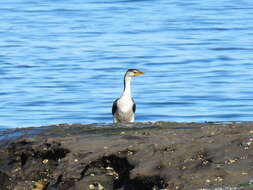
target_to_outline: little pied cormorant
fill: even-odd
[[[142,72],[137,69],[129,69],[126,73],[124,77],[124,89],[122,94],[120,98],[116,99],[113,104],[112,109],[113,119],[114,123],[125,122],[134,122],[135,117],[134,113],[135,115],[136,106],[134,101],[131,95],[131,81],[132,77],[138,76],[144,74],[144,72]]]

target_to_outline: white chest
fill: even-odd
[[[122,112],[127,112],[133,108],[133,101],[131,97],[121,97],[118,101],[118,109]]]

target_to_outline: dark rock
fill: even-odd
[[[202,188],[229,188],[248,189],[253,188],[251,182],[253,178],[253,123],[230,123],[226,124],[208,123],[203,124],[195,123],[170,123],[162,122],[152,123],[140,123],[116,125],[70,125],[64,124],[53,126],[25,129],[17,129],[17,136],[12,129],[12,139],[1,137],[0,146],[0,190],[7,190],[19,189],[48,190],[87,190],[91,189],[108,190],[131,190],[176,189],[188,190]]]

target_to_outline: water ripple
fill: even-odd
[[[173,121],[247,121],[252,120],[253,99],[251,97],[253,65],[252,43],[253,39],[252,34],[253,25],[252,2],[246,1],[242,7],[241,2],[209,1],[192,1],[141,0],[83,1],[79,0],[63,1],[26,1],[15,0],[2,2],[0,9],[0,32],[1,36],[0,49],[0,79],[1,83],[0,96],[0,127],[18,127],[46,125],[56,123],[88,123],[111,122],[111,107],[113,100],[122,93],[124,72],[129,68],[136,68],[143,70],[146,74],[133,80],[133,95],[137,104],[137,121],[156,121],[160,120]]]

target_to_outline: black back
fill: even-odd
[[[119,98],[115,100],[112,107],[112,115],[114,115],[117,110],[117,102]]]
[[[132,98],[133,102],[133,113],[135,113],[136,109],[136,105],[133,99]]]

